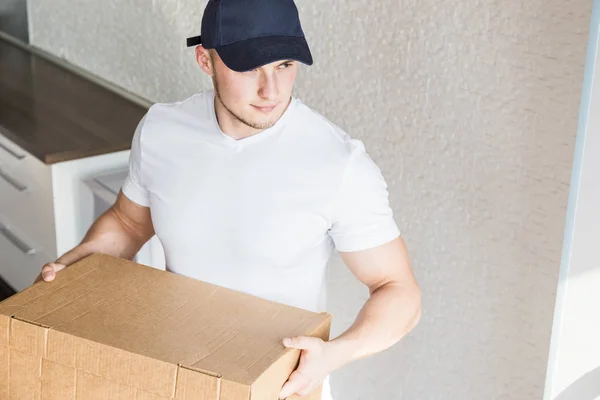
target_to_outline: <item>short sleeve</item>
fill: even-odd
[[[332,211],[332,223],[329,233],[338,251],[347,252],[363,250],[384,244],[398,237],[400,232],[394,219],[392,210],[389,204],[389,195],[386,182],[378,167],[366,152],[363,144],[359,141],[354,141],[359,144],[354,150],[346,167]]]
[[[145,119],[145,117],[143,117],[138,124],[132,140],[129,162],[129,169],[128,174],[122,186],[123,194],[132,201],[142,206],[149,207],[149,197],[142,178],[142,156],[141,135]]]

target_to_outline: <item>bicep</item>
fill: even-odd
[[[150,208],[145,206],[140,205],[131,200],[120,191],[115,202],[110,210],[118,219],[122,226],[126,229],[129,234],[144,243],[150,239],[155,233],[151,217]]]
[[[407,249],[401,236],[391,241],[382,245],[364,250],[349,252],[340,252],[340,256],[346,265],[355,276],[359,280],[369,288],[371,292],[384,285],[391,282],[412,286],[417,284],[409,259]]]

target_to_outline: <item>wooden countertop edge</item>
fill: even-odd
[[[123,151],[131,149],[131,141],[125,141],[120,143],[107,146],[102,146],[91,149],[75,149],[58,152],[43,153],[35,150],[30,146],[18,135],[5,128],[0,125],[0,134],[45,164],[48,165],[90,157]]]
[[[149,109],[153,103],[147,100],[111,83],[89,72],[51,54],[35,46],[21,41],[3,32],[0,32],[0,39],[4,41],[42,58],[62,68],[104,88],[131,102],[144,108]],[[129,142],[107,147],[81,150],[70,150],[47,154],[41,154],[33,149],[21,140],[17,134],[13,133],[14,137],[6,137],[15,143],[47,165],[89,157],[112,153],[130,149],[131,143]]]
[[[71,161],[80,159],[90,157],[108,154],[123,151],[130,150],[131,143],[123,143],[120,145],[107,147],[105,148],[98,148],[86,150],[74,150],[55,153],[40,155],[33,154],[38,158],[47,165],[50,165],[62,162]]]

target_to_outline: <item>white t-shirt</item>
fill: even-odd
[[[393,240],[400,235],[389,205],[386,181],[360,141],[352,139],[338,127],[294,97],[275,126],[247,138],[236,140],[224,134],[219,128],[214,109],[214,91],[210,90],[176,103],[153,105],[138,125],[132,143],[129,174],[121,189],[127,197],[140,205],[150,207],[153,225],[164,250],[167,270],[193,278],[286,304],[318,312],[326,310],[326,267],[333,248],[345,252],[367,249]]]
[[[153,225],[165,251],[166,266],[169,271],[282,303],[318,312],[326,310],[326,267],[333,248],[345,252],[362,250],[389,242],[400,235],[389,205],[386,181],[360,141],[352,139],[339,128],[295,98],[278,122],[273,127],[245,139],[235,140],[220,131],[214,108],[214,91],[210,90],[193,96],[181,102],[153,105],[138,125],[132,143],[129,174],[121,189],[127,197],[140,205],[150,207]],[[331,399],[328,377],[323,385],[323,400]]]

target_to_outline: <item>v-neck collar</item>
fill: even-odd
[[[235,139],[229,136],[222,131],[218,123],[214,104],[216,95],[214,90],[212,90],[212,96],[208,96],[210,104],[208,106],[215,129],[221,138],[222,143],[231,148],[238,150],[238,151],[251,144],[262,140],[280,131],[285,122],[292,110],[296,105],[297,100],[292,95],[289,105],[277,122],[271,127],[246,138],[239,139]]]

